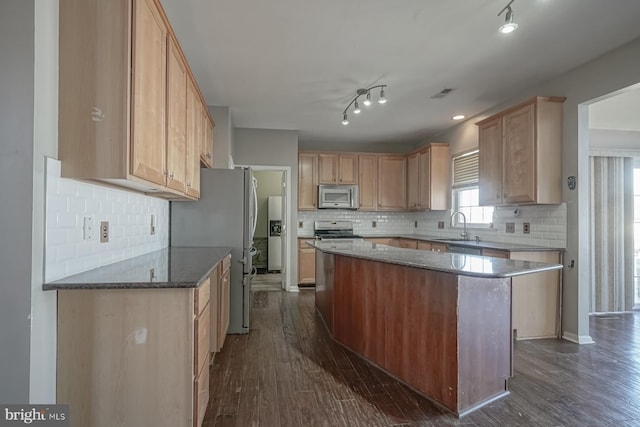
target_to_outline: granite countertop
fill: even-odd
[[[548,251],[564,251],[565,248],[536,246],[532,245],[485,241],[481,240],[477,242],[474,240],[458,240],[458,237],[434,236],[415,234],[399,234],[393,235],[369,234],[360,234],[360,236],[366,239],[371,238],[399,238],[426,241],[447,244],[454,244],[458,246],[483,249],[484,248],[489,249],[502,250],[511,252]],[[314,236],[300,236],[299,234],[298,239],[314,239]]]
[[[147,289],[170,288],[194,288],[213,271],[214,267],[227,255],[231,252],[231,248],[225,247],[170,247],[101,267],[44,284],[42,290],[100,289]]]
[[[420,240],[450,244],[454,244],[458,246],[477,248],[483,249],[482,248],[502,250],[513,252],[544,251],[564,251],[564,248],[545,247],[522,244],[515,244],[499,242],[493,242],[480,240],[479,242],[472,240],[457,240],[457,237],[437,237],[422,235],[399,235],[395,237]],[[362,236],[366,238],[368,236]]]
[[[551,270],[561,269],[563,265],[525,261],[452,253],[444,253],[392,247],[373,243],[361,240],[325,241],[309,240],[308,244],[323,252],[418,268],[470,276],[491,278],[510,277]]]

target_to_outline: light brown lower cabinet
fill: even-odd
[[[309,246],[305,242],[307,239],[298,239],[298,284],[306,285],[311,284],[315,284],[315,249]]]
[[[512,317],[514,337],[518,340],[540,338],[552,338],[558,336],[559,318],[559,308],[560,270],[550,271],[512,277]],[[483,249],[482,256],[487,256],[518,260],[551,263],[561,263],[560,251],[545,251],[513,252],[487,249]]]
[[[219,352],[222,348],[228,331],[230,316],[230,269],[231,255],[229,255],[219,264],[219,290],[218,292],[219,304],[217,324],[217,335],[216,337],[217,349],[214,351]]]
[[[204,289],[211,284],[206,279],[199,288],[76,290],[58,290],[57,360],[57,401],[71,406],[73,415],[70,419],[71,427],[156,426],[199,427],[208,401],[209,321],[212,311],[209,298],[210,290]]]

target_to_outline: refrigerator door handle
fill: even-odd
[[[253,182],[252,183],[252,190],[254,202],[253,222],[251,230],[251,240],[253,243],[253,240],[257,224],[258,211],[257,188],[257,179],[254,177],[252,177]]]

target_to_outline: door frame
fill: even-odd
[[[290,240],[290,233],[292,221],[291,200],[292,195],[291,192],[292,185],[291,180],[291,166],[250,165],[234,165],[237,167],[248,167],[255,171],[275,171],[282,172],[285,180],[286,186],[284,193],[285,197],[285,210],[284,215],[286,227],[284,240],[282,238],[283,251],[285,255],[282,260],[282,267],[281,271],[284,271],[282,289],[288,292],[298,292],[297,284],[293,284],[291,276],[292,254]]]

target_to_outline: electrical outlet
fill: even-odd
[[[530,234],[530,223],[526,222],[524,223],[523,224],[523,234]]]
[[[151,216],[150,227],[150,235],[155,235],[156,231],[156,217],[153,213]]]
[[[102,221],[100,224],[100,241],[101,243],[105,243],[109,241],[109,222],[107,221]]]
[[[414,228],[417,228],[418,226],[418,221],[416,221],[418,220],[414,221]]]
[[[515,233],[515,223],[511,222],[507,222],[509,223],[506,223],[506,233]]]
[[[444,221],[438,221],[437,224],[437,228],[440,229],[444,229],[444,225],[445,225]]]
[[[377,226],[377,221],[373,220],[375,221],[372,221],[372,228],[376,228]]]

